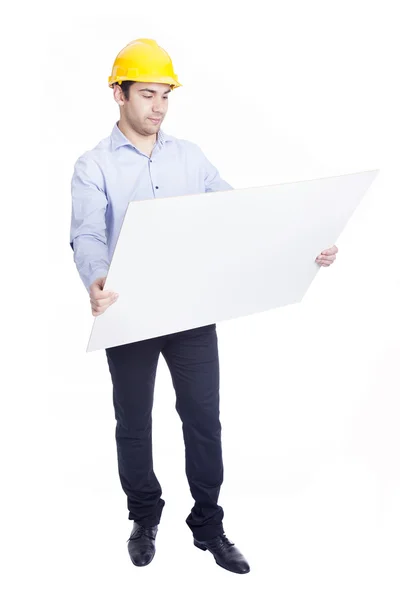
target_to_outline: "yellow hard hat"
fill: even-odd
[[[123,81],[130,81],[164,83],[171,85],[172,89],[181,85],[177,80],[177,76],[174,71],[171,59],[165,50],[159,46],[154,39],[140,38],[131,42],[122,49],[117,56],[114,62],[111,76],[108,77],[108,84],[110,88],[116,82],[120,84]]]

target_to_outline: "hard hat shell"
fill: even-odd
[[[111,76],[108,77],[108,84],[111,88],[115,82],[120,84],[123,81],[130,81],[164,83],[171,85],[172,89],[181,86],[174,71],[171,59],[167,52],[157,44],[156,40],[144,38],[139,38],[126,45],[118,54],[114,62]]]

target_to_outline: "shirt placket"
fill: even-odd
[[[154,148],[150,157],[147,157],[148,159],[149,176],[152,188],[154,198],[156,199],[159,188],[158,182],[156,176],[156,181],[154,181],[154,163],[158,160],[158,156],[160,152],[160,145],[158,142],[154,147]]]

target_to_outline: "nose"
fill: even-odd
[[[158,114],[160,117],[162,114],[161,101],[155,101],[153,104],[153,112]]]

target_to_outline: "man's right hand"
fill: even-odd
[[[90,300],[92,308],[92,316],[98,316],[103,313],[111,304],[115,303],[118,298],[118,294],[107,290],[103,290],[104,285],[107,277],[102,277],[95,280],[90,286]]]

